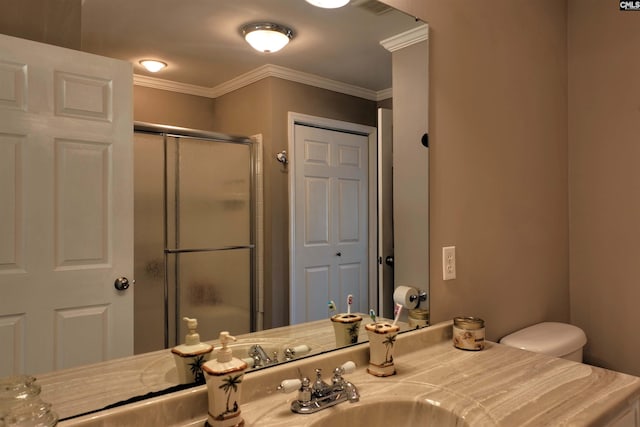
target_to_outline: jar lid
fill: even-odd
[[[39,395],[41,390],[40,386],[35,383],[35,377],[28,375],[15,375],[17,376],[8,377],[0,379],[0,402],[6,400],[22,400],[31,398]]]
[[[463,329],[472,330],[484,328],[484,320],[480,318],[474,317],[455,317],[453,320],[454,325],[459,328]]]

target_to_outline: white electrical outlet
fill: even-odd
[[[448,247],[443,247],[442,250],[443,276],[443,280],[449,280],[456,279],[456,267],[455,246],[450,246]]]

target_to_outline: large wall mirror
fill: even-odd
[[[279,330],[289,339],[291,319],[290,299],[289,170],[275,155],[290,149],[288,112],[298,113],[297,117],[320,117],[327,123],[349,122],[368,126],[393,135],[396,158],[394,168],[403,172],[398,178],[400,185],[391,186],[391,146],[379,150],[374,143],[375,166],[387,170],[384,176],[369,176],[370,193],[376,198],[379,192],[387,196],[385,224],[388,231],[393,218],[403,217],[398,233],[406,244],[395,248],[395,266],[391,267],[394,248],[378,249],[376,236],[368,242],[370,262],[367,290],[354,310],[367,313],[369,306],[387,316],[391,315],[393,283],[411,285],[428,292],[428,234],[415,233],[419,224],[428,224],[428,163],[425,157],[416,157],[401,146],[419,146],[426,131],[426,110],[396,106],[396,98],[410,100],[416,97],[426,106],[426,86],[427,36],[415,36],[425,24],[376,0],[352,0],[348,6],[333,10],[316,8],[302,0],[243,0],[232,2],[225,0],[194,0],[187,4],[174,0],[84,0],[81,5],[82,50],[134,63],[135,97],[152,97],[163,91],[171,100],[171,93],[198,97],[204,106],[212,107],[209,131],[250,136],[261,133],[264,211],[261,287],[256,291],[253,318],[245,328],[230,332],[237,335],[249,334],[252,329],[264,329],[260,339],[277,340]],[[139,315],[135,325],[148,340],[144,345],[136,343],[136,352],[146,359],[145,370],[134,374],[152,384],[159,364],[153,352],[182,341],[185,333],[172,319],[166,332],[163,327],[165,312],[161,306]],[[280,52],[269,54],[253,51],[240,36],[240,29],[245,23],[268,21],[290,26],[294,34],[292,41]],[[157,110],[170,109],[171,105],[161,104],[156,111],[136,106],[136,120],[189,127],[183,123],[163,123]],[[169,65],[163,73],[152,74],[143,70],[137,61],[149,58],[163,60]],[[388,110],[401,110],[402,118],[379,124]],[[199,328],[203,339],[215,339],[220,328]],[[145,267],[158,278],[164,273],[162,264],[145,263]],[[218,297],[201,288],[191,297],[214,300]],[[336,297],[339,312],[345,309],[346,295]],[[385,234],[382,227],[370,223],[374,236]],[[112,404],[131,397],[124,392],[120,395],[114,394]],[[310,318],[317,325],[323,324],[332,335],[329,321]],[[391,39],[392,48],[381,46],[380,41]],[[135,297],[141,300],[136,288],[145,284],[137,277]],[[236,154],[218,154],[221,158],[235,159]],[[152,139],[158,135],[148,131],[143,137]],[[192,155],[198,157],[199,149],[195,143]],[[317,303],[325,309],[327,302],[322,298]],[[419,209],[414,208],[417,199],[422,199]],[[238,180],[230,179],[230,186],[234,188]],[[335,346],[326,345],[319,350],[326,351]],[[384,209],[373,203],[373,211]],[[212,135],[202,132],[204,140]],[[193,142],[193,134],[184,134]]]

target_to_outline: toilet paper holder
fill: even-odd
[[[400,285],[395,288],[393,295],[393,299],[396,304],[400,304],[409,310],[418,308],[422,302],[427,301],[428,295],[425,290],[421,290],[413,286],[407,285]]]
[[[427,300],[427,292],[423,290],[418,290],[418,295],[410,295],[409,298],[412,303],[416,301],[417,298],[418,300],[418,307],[422,301],[423,302]]]

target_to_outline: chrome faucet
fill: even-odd
[[[273,357],[270,358],[260,344],[256,344],[251,346],[248,353],[250,357],[254,360],[254,367],[258,367],[267,366],[271,364],[278,363],[277,352],[274,352]]]
[[[322,374],[320,369],[316,369],[316,378],[313,384],[309,378],[289,380],[284,380],[278,388],[279,391],[286,392],[290,392],[298,389],[298,398],[291,403],[291,411],[300,414],[310,414],[346,401],[353,402],[358,402],[360,396],[356,386],[343,378],[344,373],[352,373],[355,369],[355,363],[351,362],[347,362],[340,367],[334,369],[331,385],[322,380]]]

